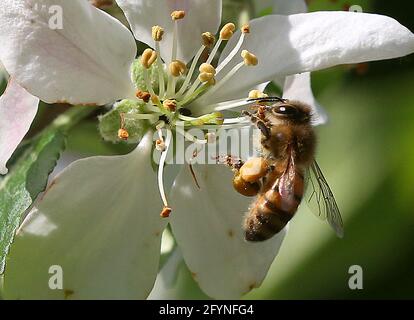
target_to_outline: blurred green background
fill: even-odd
[[[342,66],[313,74],[313,89],[318,100],[326,109],[330,117],[329,125],[318,128],[319,138],[318,160],[335,194],[345,222],[345,239],[339,240],[329,228],[309,212],[306,206],[302,206],[290,226],[290,231],[263,285],[244,298],[251,299],[414,299],[414,204],[414,56],[404,58],[355,66]],[[310,11],[323,10],[343,10],[352,5],[360,5],[365,12],[384,14],[395,18],[414,32],[414,5],[407,1],[368,0],[364,1],[309,0]],[[70,152],[84,155],[126,153],[130,148],[126,146],[104,143],[98,135],[96,118],[92,118],[77,127],[70,136],[68,146]],[[177,277],[159,298],[193,299],[207,298],[192,279],[185,265],[181,262]],[[360,265],[364,272],[364,289],[353,291],[348,288],[349,268],[353,265]],[[33,135],[62,110],[43,105],[31,132]],[[227,9],[250,1],[226,1]]]

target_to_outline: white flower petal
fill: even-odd
[[[28,131],[36,115],[39,99],[31,95],[24,89],[17,84],[14,80],[10,80],[4,93],[0,98],[0,174],[7,174],[8,171],[6,167],[7,162]]]
[[[170,199],[173,209],[170,219],[172,229],[185,260],[195,279],[205,293],[214,298],[222,299],[238,298],[261,284],[271,264],[278,252],[285,234],[285,230],[267,242],[259,243],[249,243],[244,240],[244,233],[242,229],[242,221],[252,200],[235,192],[232,186],[232,174],[230,169],[220,165],[206,165],[202,166],[193,166],[201,189],[197,189],[189,169],[185,166],[177,179],[172,190]]]
[[[257,55],[260,63],[255,67],[247,67],[241,70],[224,86],[216,92],[214,98],[209,103],[233,99],[245,95],[252,88],[259,83],[294,74],[327,68],[341,64],[350,64],[362,62],[395,58],[407,55],[414,52],[414,34],[395,20],[385,16],[361,13],[343,12],[315,12],[288,16],[272,15],[256,19],[251,22],[251,34],[245,39],[245,43],[242,49],[246,49]],[[222,60],[234,46],[239,35],[235,34],[222,54]],[[242,59],[238,58],[233,60],[223,71],[219,77],[223,76]]]
[[[153,286],[158,269],[161,235],[167,222],[158,216],[162,207],[156,185],[156,176],[151,167],[150,162],[152,143],[152,135],[148,134],[135,151],[125,156],[88,158],[71,164],[51,185],[40,202],[24,222],[13,243],[6,267],[4,290],[5,297],[11,299],[139,299],[146,298]],[[63,290],[51,290],[48,285],[50,277],[49,268],[55,265],[62,267],[63,273]]]
[[[136,46],[132,34],[117,20],[83,0],[1,0],[0,5],[0,58],[8,71],[16,80],[20,84],[32,94],[49,103],[56,102],[67,102],[73,104],[95,104],[100,105],[131,96],[133,88],[130,78],[130,66],[136,54]],[[62,12],[62,29],[59,28],[59,16]]]
[[[284,86],[283,94],[283,98],[294,100],[299,100],[308,104],[313,108],[313,116],[312,123],[314,126],[325,124],[329,118],[324,110],[316,100],[313,94],[311,86],[311,74],[307,72],[306,73],[289,76],[286,79]]]
[[[183,10],[187,13],[183,20],[178,21],[178,51],[177,58],[186,62],[189,62],[201,45],[201,34],[208,31],[215,34],[219,27],[221,20],[222,0],[156,0],[115,0],[124,12],[135,35],[136,39],[147,44],[154,48],[154,41],[151,35],[152,26],[159,25],[165,29],[165,33],[163,39],[160,43],[162,57],[166,62],[170,62],[172,49],[174,24],[171,18],[171,13],[176,10]]]
[[[310,105],[313,109],[313,120],[312,122],[315,126],[324,124],[327,122],[328,118],[327,114],[316,100],[313,94],[311,86],[311,76],[309,72],[286,77],[284,83],[283,97],[289,99],[294,99],[302,101]],[[279,14],[287,15],[307,12],[307,3],[303,0],[292,0],[288,1],[284,0],[273,0],[273,12]],[[280,82],[280,79],[275,79],[276,84]]]

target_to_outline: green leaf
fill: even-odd
[[[39,194],[45,190],[49,174],[52,172],[65,146],[66,135],[73,126],[89,114],[94,111],[94,108],[88,107],[73,107],[59,117],[47,128],[36,137],[31,140],[31,146],[25,146],[21,156],[14,163],[9,173],[0,183],[0,275],[4,272],[6,257],[10,246],[13,240],[15,232],[19,225],[23,214],[32,204]]]

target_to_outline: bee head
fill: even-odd
[[[311,107],[306,104],[299,101],[286,100],[284,101],[278,102],[274,104],[268,108],[268,117],[271,122],[274,117],[275,122],[284,121],[295,124],[305,124],[311,122],[311,111],[312,111]]]

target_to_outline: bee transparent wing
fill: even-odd
[[[333,194],[316,160],[314,160],[307,172],[307,190],[305,195],[305,199],[309,207],[314,214],[322,220],[326,220],[335,232],[338,237],[342,238],[344,234],[343,223],[340,212]]]

